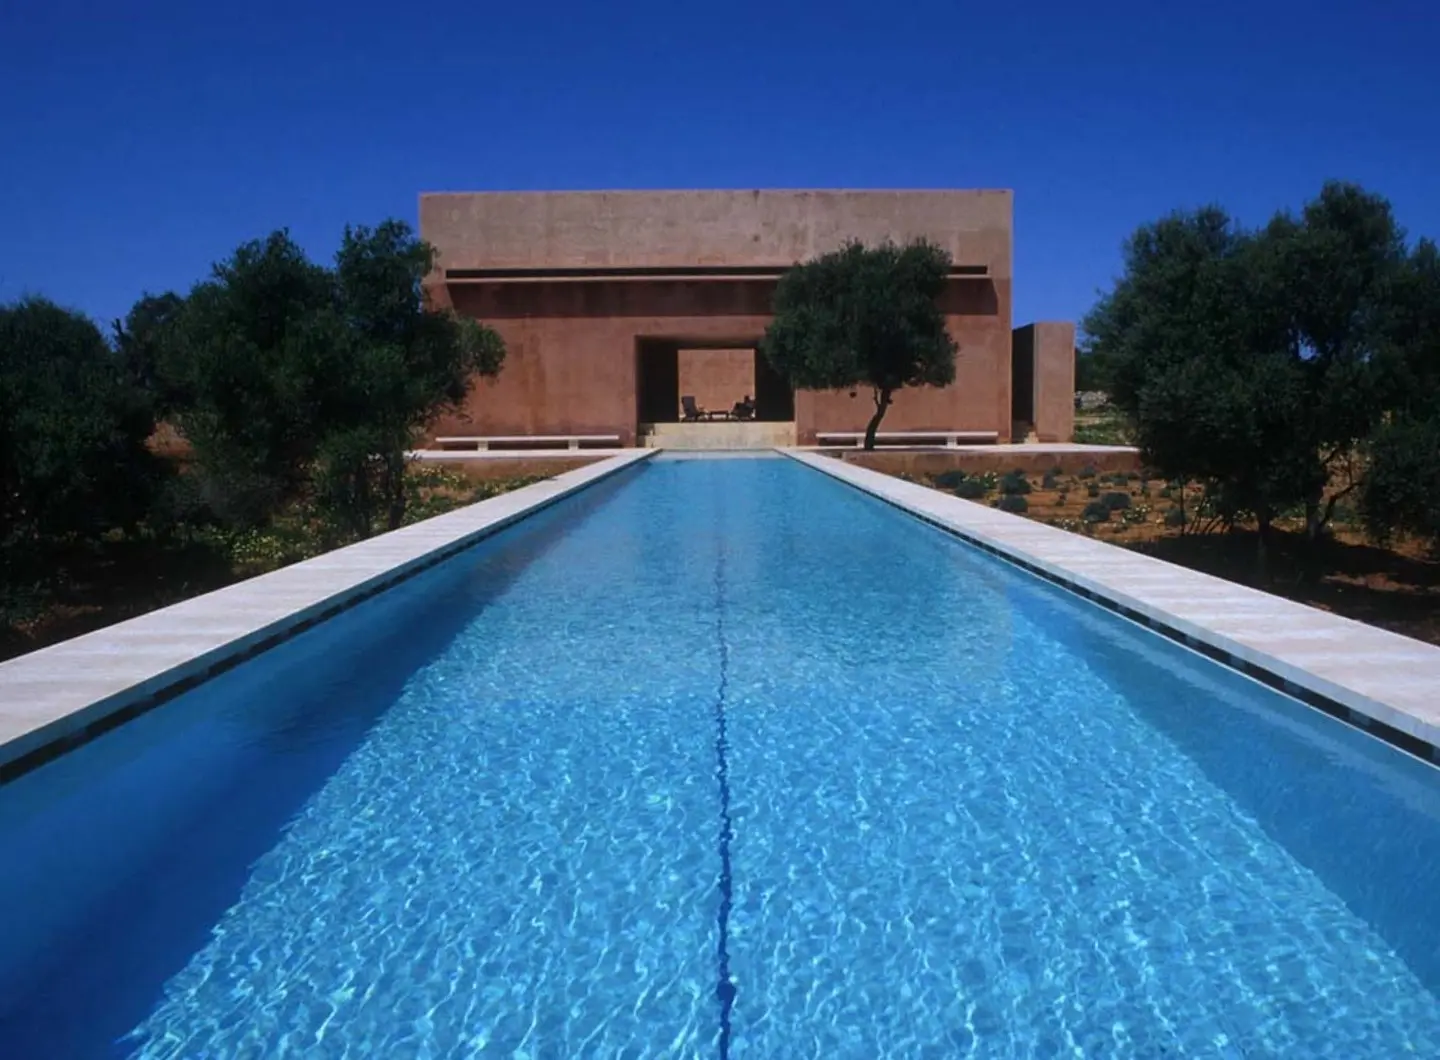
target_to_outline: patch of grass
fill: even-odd
[[[1094,412],[1077,414],[1074,431],[1074,441],[1080,444],[1103,445],[1131,445],[1132,434],[1129,424],[1121,414],[1113,410],[1105,409]]]

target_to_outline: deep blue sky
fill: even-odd
[[[1078,318],[1116,274],[1120,241],[1138,224],[1177,207],[1219,202],[1250,223],[1313,195],[1328,176],[1355,180],[1389,196],[1410,233],[1440,236],[1440,8],[1431,0],[1205,2],[939,2],[483,2],[408,4],[135,3],[8,0],[0,13],[0,301],[39,292],[108,322],[145,290],[185,289],[243,240],[286,226],[314,256],[329,258],[344,224],[414,217],[420,190],[702,187],[1008,187],[1016,190],[1015,321]]]

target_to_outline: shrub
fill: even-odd
[[[1006,474],[999,482],[1000,493],[1007,495],[1021,495],[1031,493],[1031,486],[1022,472],[1013,471]]]
[[[948,490],[954,490],[960,483],[966,479],[966,474],[963,470],[951,469],[936,474],[933,479],[934,485],[938,488]]]
[[[970,500],[982,500],[986,495],[988,491],[982,481],[971,478],[967,478],[958,483],[954,488],[954,495],[960,498]]]
[[[999,510],[1020,515],[1028,511],[1028,502],[1025,497],[1015,494],[1008,494],[1001,497],[997,505]]]
[[[1098,484],[1092,482],[1087,485],[1086,493],[1090,498],[1098,498],[1101,492]]]
[[[1164,514],[1164,523],[1167,527],[1174,528],[1180,528],[1185,526],[1186,522],[1186,516],[1183,510],[1178,507],[1172,507]]]
[[[1065,473],[1063,468],[1057,464],[1050,469],[1046,474],[1057,477]]]
[[[1092,465],[1086,464],[1077,475],[1082,479],[1094,479],[1098,473],[1096,468]]]
[[[1173,492],[1169,486],[1165,486],[1160,489],[1157,496],[1161,499],[1173,499]]]
[[[1092,501],[1086,505],[1082,513],[1082,520],[1087,523],[1093,523],[1108,522],[1111,514],[1111,509],[1101,501]]]
[[[1055,472],[1053,470],[1045,472],[1042,478],[1042,488],[1049,490],[1055,490],[1058,486],[1058,481]]]
[[[1104,494],[1101,499],[1104,504],[1110,509],[1114,511],[1124,510],[1131,506],[1131,499],[1128,493],[1117,491],[1111,491]]]

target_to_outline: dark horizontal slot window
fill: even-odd
[[[786,269],[782,266],[646,266],[578,268],[461,268],[445,270],[445,278],[455,280],[564,279],[591,278],[595,279],[664,277],[673,278],[720,276],[733,277],[778,278]],[[950,268],[949,276],[988,276],[988,265],[957,265]]]

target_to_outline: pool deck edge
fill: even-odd
[[[482,539],[597,482],[656,455],[657,449],[633,449],[539,482],[88,633],[0,663],[0,784],[112,726],[472,545]]]
[[[1376,733],[1411,752],[1440,761],[1440,648],[1404,636],[1171,563],[952,496],[932,488],[805,451],[782,449],[783,455],[878,498],[1198,650],[1362,728],[1391,730]]]

